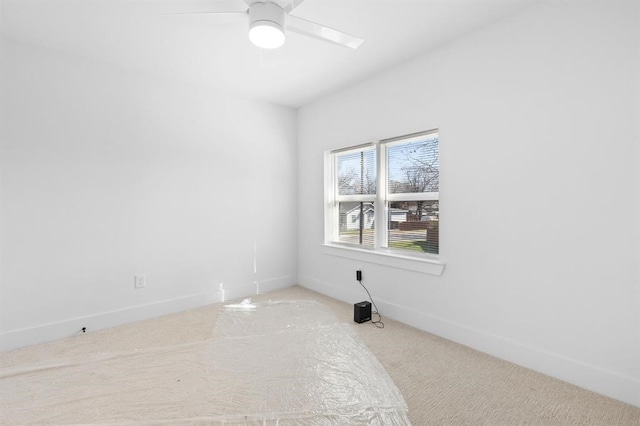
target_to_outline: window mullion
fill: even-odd
[[[439,192],[417,192],[415,193],[401,193],[387,194],[387,202],[398,201],[411,201],[434,200],[439,200]]]
[[[381,248],[386,248],[388,244],[387,241],[388,217],[388,208],[386,200],[387,191],[386,150],[384,144],[377,144],[377,166],[376,199],[375,203],[376,211],[375,241],[374,246],[376,249]]]
[[[373,194],[369,194],[365,195],[353,194],[355,195],[336,195],[336,202],[376,202],[377,196]]]

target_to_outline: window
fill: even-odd
[[[327,243],[402,254],[412,254],[433,257],[439,255],[439,141],[436,130],[380,141],[375,143],[327,152],[327,175],[325,181],[327,198],[325,220],[325,239]]]
[[[338,227],[335,241],[340,242],[370,247],[374,247],[374,236],[375,214],[374,205],[376,194],[376,171],[377,165],[375,147],[367,146],[334,153],[335,181],[335,210],[338,215]]]

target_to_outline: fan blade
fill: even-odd
[[[344,46],[356,49],[362,44],[364,40],[358,37],[330,28],[308,20],[291,15],[287,15],[287,19],[286,28],[291,31],[329,41]]]

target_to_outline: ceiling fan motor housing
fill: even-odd
[[[255,36],[262,31],[269,31],[279,38],[281,34],[281,41],[274,41],[275,44],[279,43],[277,47],[284,43],[284,29],[285,11],[278,4],[271,2],[254,2],[249,9],[249,38],[255,43],[253,36]],[[261,46],[264,47],[270,48],[267,46]]]

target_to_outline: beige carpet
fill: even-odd
[[[385,318],[385,329],[379,329],[368,323],[357,325],[352,321],[352,306],[296,286],[268,294],[251,297],[256,302],[271,300],[315,300],[329,307],[340,321],[351,324],[360,338],[378,359],[402,394],[409,408],[409,420],[416,425],[640,425],[640,409],[514,365]],[[0,353],[0,366],[16,371],[22,367],[29,368],[62,359],[73,362],[115,353],[140,353],[142,357],[146,352],[186,346],[208,339],[216,324],[221,305],[207,307],[115,328],[22,349]],[[185,377],[184,381],[167,384],[167,393],[184,387],[189,380],[197,381],[198,377]],[[43,395],[44,407],[38,407],[38,399],[32,401],[33,409],[53,410],[57,407],[46,407],[46,395]],[[208,424],[192,418],[191,424]],[[176,365],[165,365],[168,372]],[[95,386],[101,386],[100,380],[96,380]],[[63,410],[73,410],[72,406]]]

